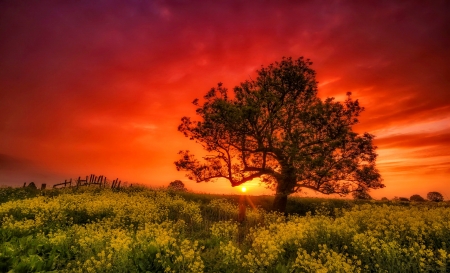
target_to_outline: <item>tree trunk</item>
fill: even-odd
[[[246,217],[246,207],[245,196],[243,195],[241,195],[239,203],[239,207],[238,222],[241,223],[245,221]]]
[[[292,193],[292,189],[296,183],[296,175],[295,168],[288,163],[284,162],[280,177],[277,178],[277,184],[275,197],[273,205],[273,210],[286,214],[286,209],[288,194]]]
[[[287,197],[289,196],[286,194],[280,193],[276,193],[273,205],[273,210],[283,213],[286,213]]]

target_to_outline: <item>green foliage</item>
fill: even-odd
[[[40,194],[39,191],[37,191],[31,188],[27,187],[14,188],[12,187],[0,187],[0,204],[5,202],[23,199],[26,198],[30,198],[38,196]]]
[[[444,202],[400,203],[388,204],[379,201],[308,198],[293,197],[289,200],[287,208],[296,214],[285,215],[264,210],[274,196],[250,196],[247,200],[247,220],[241,223],[237,222],[239,195],[211,195],[140,188],[115,191],[109,189],[95,190],[87,188],[79,191],[48,191],[49,195],[18,199],[0,204],[0,272],[233,272],[448,272],[450,268],[450,205]],[[249,205],[251,200],[256,209]]]

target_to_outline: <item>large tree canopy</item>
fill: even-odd
[[[291,58],[284,58],[280,61],[258,70],[256,80],[247,80],[234,88],[234,96],[230,96],[220,82],[216,88],[212,88],[204,97],[204,101],[194,100],[200,120],[194,121],[184,116],[178,130],[191,139],[202,145],[209,154],[201,161],[188,151],[180,151],[181,158],[175,162],[177,170],[187,171],[189,178],[200,182],[218,178],[228,179],[232,186],[237,186],[256,178],[277,191],[273,208],[284,212],[288,195],[305,188],[326,194],[338,194],[345,195],[351,192],[380,188],[384,187],[379,173],[375,166],[376,157],[375,148],[372,142],[374,136],[368,133],[360,135],[352,131],[352,126],[358,123],[358,117],[364,109],[359,104],[358,100],[352,100],[349,92],[344,103],[337,102],[332,98],[328,98],[323,101],[317,97],[317,83],[315,79],[315,71],[310,68],[311,62],[302,58],[295,60]]]

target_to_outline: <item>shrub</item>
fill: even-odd
[[[417,194],[413,195],[412,195],[409,200],[411,201],[418,202],[424,202],[425,200],[423,197]]]
[[[404,197],[399,197],[395,196],[393,199],[393,201],[394,201],[409,202],[410,200],[408,198]]]
[[[427,198],[429,201],[438,202],[442,202],[444,199],[442,194],[438,192],[430,192],[427,194]]]
[[[37,190],[37,187],[34,182],[30,182],[27,187],[30,189],[35,190]]]
[[[179,180],[175,180],[175,181],[169,183],[168,189],[172,190],[181,191],[187,191],[183,182]]]
[[[358,200],[370,200],[373,198],[365,191],[356,191],[352,193],[353,199]]]

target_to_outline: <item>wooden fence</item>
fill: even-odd
[[[98,176],[91,174],[90,176],[86,176],[85,179],[81,179],[81,177],[78,177],[78,179],[74,181],[70,180],[65,180],[64,182],[53,185],[53,188],[79,187],[84,186],[99,185],[97,186],[105,188],[109,186],[108,182],[106,177],[102,175]],[[111,182],[111,188],[116,189],[120,188],[121,182],[118,178]]]

